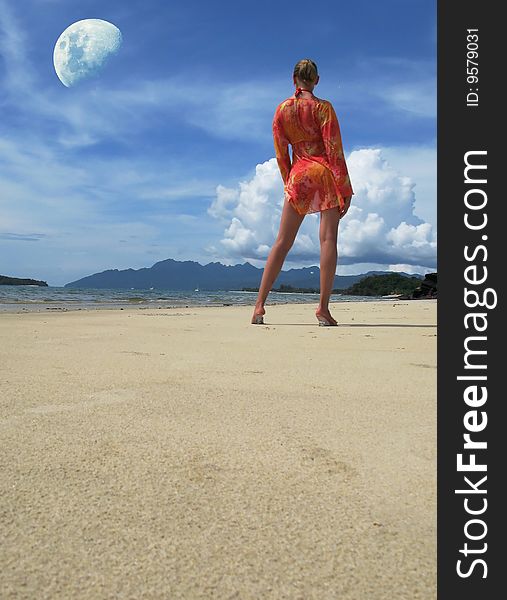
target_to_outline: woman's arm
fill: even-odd
[[[287,182],[288,176],[292,166],[288,149],[289,142],[283,129],[279,107],[278,106],[273,119],[272,127],[275,152],[277,161],[284,185]]]
[[[330,102],[324,102],[320,106],[321,131],[328,161],[342,196],[346,200],[346,204],[350,204],[350,198],[354,193],[351,184],[343,151],[340,128],[334,108]]]

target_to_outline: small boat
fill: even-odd
[[[199,292],[199,288],[195,288],[194,291],[195,292]]]

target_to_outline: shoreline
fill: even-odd
[[[70,312],[81,311],[86,312],[98,310],[104,310],[121,311],[134,309],[143,310],[151,309],[164,310],[187,308],[217,308],[234,306],[241,307],[252,307],[255,305],[228,302],[209,304],[193,304],[167,305],[163,303],[146,303],[146,302],[118,304],[99,303],[95,304],[80,303],[80,305],[56,301],[25,303],[20,302],[6,303],[0,303],[0,314],[19,314],[55,312]],[[394,302],[398,303],[413,302],[437,302],[437,299],[426,298],[410,299],[388,298],[373,298],[366,297],[360,300],[354,299],[350,300],[330,301],[329,305],[376,303],[389,303]],[[303,301],[299,302],[287,302],[279,301],[265,304],[266,308],[272,306],[297,306],[318,304],[318,295],[314,302]],[[47,306],[53,302],[59,306]]]

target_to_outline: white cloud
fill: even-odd
[[[4,79],[2,83],[5,88],[4,94],[21,95],[30,86],[34,79],[34,72],[32,67],[25,55],[25,48],[27,47],[28,37],[22,29],[18,26],[16,18],[13,15],[8,3],[3,0],[0,0],[0,56],[3,60],[4,70]]]
[[[382,155],[395,170],[401,173],[409,174],[415,185],[414,191],[416,196],[414,208],[414,213],[424,221],[430,222],[435,228],[437,224],[437,153],[436,143],[432,146],[409,145],[385,147],[381,148]]]
[[[365,217],[362,208],[352,207],[349,211],[349,218],[343,221],[344,228],[340,225],[341,258],[352,257],[361,260],[368,261],[363,257],[369,254],[375,254],[378,249],[378,239],[384,235],[385,227],[385,220],[376,213],[367,213]]]
[[[425,274],[431,271],[436,270],[436,267],[429,269],[428,267],[421,265],[415,265],[403,264],[399,263],[397,264],[388,265],[388,270],[394,272],[401,272],[409,274]]]
[[[240,181],[237,188],[229,188],[219,185],[216,190],[216,196],[208,210],[209,215],[228,223],[221,241],[222,252],[209,248],[210,253],[230,258],[242,258],[253,262],[265,259],[276,235],[283,205],[283,187],[275,157],[256,166],[254,177],[248,181]],[[298,257],[303,260],[315,255],[315,243],[311,233],[310,223],[316,221],[317,215],[311,215],[303,223],[291,252],[291,257]]]
[[[432,224],[424,221],[414,213],[416,201],[414,181],[407,175],[398,173],[385,159],[381,149],[358,149],[349,155],[347,162],[355,194],[351,208],[340,226],[339,236],[340,264],[365,263],[387,267],[387,265],[411,265],[424,268],[434,268],[436,259],[436,235]],[[277,235],[283,203],[283,187],[276,160],[272,159],[256,166],[255,174],[249,181],[241,181],[236,189],[217,185],[216,196],[208,211],[210,215],[223,221],[226,226],[221,242],[222,252],[215,247],[207,249],[217,258],[240,258],[260,263],[265,260]],[[311,214],[306,217],[301,226],[294,244],[287,258],[288,262],[300,264],[319,261],[318,214]]]
[[[435,119],[437,107],[437,77],[435,61],[415,60],[399,57],[390,57],[380,56],[375,58],[368,55],[368,59],[358,59],[353,66],[354,74],[342,91],[343,102],[353,107],[365,101],[372,107],[380,101],[387,107],[393,108],[406,117],[412,118]]]
[[[432,78],[424,80],[410,83],[397,83],[378,90],[377,95],[397,108],[408,113],[412,113],[417,116],[432,118],[436,117],[436,78]]]
[[[208,214],[216,218],[226,218],[232,215],[234,204],[237,203],[239,196],[239,191],[235,189],[231,189],[219,184],[216,189],[216,197],[212,203],[208,210]]]

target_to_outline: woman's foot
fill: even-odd
[[[263,319],[263,315],[265,314],[265,310],[263,306],[259,306],[255,305],[254,312],[251,320],[251,324],[264,324]]]
[[[315,314],[319,322],[319,325],[328,326],[337,326],[338,322],[332,317],[328,309],[323,309],[321,308],[316,310]]]

